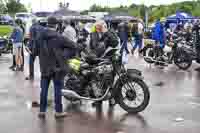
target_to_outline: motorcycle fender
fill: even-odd
[[[138,70],[134,69],[128,69],[127,71],[127,75],[124,74],[120,76],[122,80],[123,79],[126,79],[128,75],[128,78],[134,79],[138,79],[143,80],[144,79],[142,75],[142,72]],[[121,80],[120,79],[116,79],[118,80],[116,81],[113,88],[117,89],[118,90],[117,88],[119,87],[119,84],[121,84]]]
[[[135,73],[128,73],[128,77],[132,78],[136,78],[142,80],[145,78],[141,75],[139,75]]]
[[[140,70],[134,69],[127,69],[128,76],[129,74],[132,75],[137,75],[142,76],[142,72]]]

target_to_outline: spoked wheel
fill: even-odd
[[[174,58],[174,62],[179,68],[183,70],[187,70],[192,64],[192,60],[190,56],[185,52],[179,52],[179,55]]]
[[[121,107],[129,113],[138,113],[142,111],[148,106],[150,98],[150,93],[148,88],[146,84],[142,80],[134,78],[135,79],[129,79],[128,81],[121,85],[119,89],[120,89],[118,96],[118,102]]]

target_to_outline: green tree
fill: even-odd
[[[190,13],[195,16],[200,16],[200,11],[199,13],[200,5],[200,0],[196,0],[198,1],[193,1],[181,2],[168,5],[154,6],[150,6],[149,9],[149,21],[152,22],[159,18],[166,17],[168,16],[176,13],[176,11],[183,11],[189,13]],[[142,5],[133,4],[128,7],[124,6],[114,7],[116,8],[103,7],[96,5],[91,6],[89,11],[98,11],[115,12],[128,12],[129,15],[142,18],[143,19],[144,19],[145,13],[145,7],[146,6]]]
[[[19,0],[15,1],[17,0],[9,0],[6,4],[7,9],[8,13],[13,14],[17,13],[18,12],[26,12],[27,10],[23,4],[21,4]]]
[[[0,0],[0,14],[2,14],[6,13],[7,9],[5,5],[2,0]]]

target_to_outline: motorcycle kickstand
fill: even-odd
[[[109,107],[114,107],[116,104],[116,100],[115,102],[114,98],[110,99],[109,100]]]
[[[102,106],[103,102],[104,101],[99,101],[97,102],[93,102],[92,105],[93,109],[94,107],[98,107]]]

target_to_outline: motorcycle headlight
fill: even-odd
[[[5,39],[9,38],[7,36],[3,36],[4,40]]]

